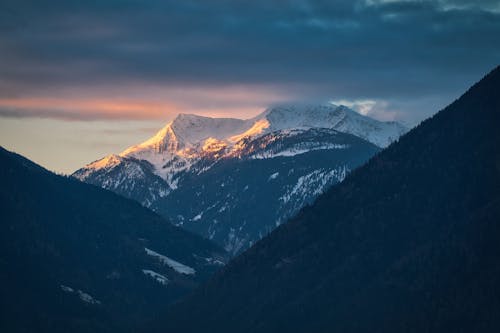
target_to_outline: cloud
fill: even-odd
[[[128,101],[88,100],[42,99],[0,99],[0,116],[6,117],[19,118],[33,117],[42,118],[54,118],[68,120],[90,120],[113,119],[132,119],[159,118],[174,114],[178,112],[175,106],[164,105],[147,102]]]
[[[333,100],[332,103],[336,105],[344,105],[358,112],[363,115],[369,116],[383,121],[391,121],[395,120],[398,114],[398,110],[391,109],[390,103],[386,101],[366,100]]]
[[[179,113],[194,113],[222,117],[236,117],[245,118],[259,113],[268,105],[290,100],[291,96],[263,87],[240,86],[218,87],[171,87],[134,85],[130,86],[111,87],[107,86],[84,89],[62,89],[55,91],[46,91],[41,95],[4,98],[0,98],[0,117],[19,118],[51,118],[65,120],[140,120],[155,119],[164,121],[172,118]]]
[[[365,0],[364,2],[365,6],[375,6],[398,5],[431,6],[438,11],[447,11],[452,10],[465,11],[478,10],[495,13],[500,12],[500,3],[496,0],[482,0],[478,1],[462,0]]]
[[[312,100],[316,99],[383,100],[392,105],[407,101],[410,109],[397,113],[394,117],[406,117],[409,111],[416,113],[410,117],[415,120],[424,115],[415,102],[440,95],[441,101],[453,97],[498,63],[500,56],[500,15],[497,1],[438,0],[434,1],[373,0],[345,1],[271,1],[257,0],[250,2],[218,0],[161,1],[157,0],[88,2],[72,0],[38,1],[5,0],[0,16],[0,98],[37,99],[52,99],[65,98],[59,91],[71,90],[79,92],[78,99],[124,98],[135,89],[133,94],[153,97],[134,98],[143,103],[171,104],[178,110],[230,113],[252,112],[264,104],[285,98]],[[113,115],[133,118],[133,112],[127,108],[114,112],[81,108],[76,111],[56,110],[51,106],[34,108],[3,109],[3,115],[14,112],[51,117],[79,117],[89,119]],[[137,117],[158,117],[161,112],[138,109]],[[147,90],[152,86],[167,92],[164,100]],[[253,92],[245,95],[227,87],[240,87]],[[101,86],[102,93],[94,91]]]

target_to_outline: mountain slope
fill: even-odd
[[[0,332],[101,332],[124,331],[137,326],[154,316],[159,307],[173,301],[190,290],[220,267],[217,261],[223,259],[226,253],[210,242],[173,226],[152,212],[131,201],[112,193],[72,179],[55,175],[24,158],[0,148],[0,265],[1,282],[0,287]]]
[[[498,67],[452,104],[410,132],[319,198],[312,207],[306,208],[288,223],[284,224],[249,250],[232,261],[226,268],[189,298],[173,307],[165,317],[159,320],[158,331],[222,332],[498,332],[500,328],[500,149],[500,132],[497,127],[500,122],[500,67]]]
[[[73,176],[81,180],[110,190],[139,202],[162,215],[171,218],[174,223],[213,240],[234,254],[245,249],[295,213],[303,206],[310,203],[324,190],[343,179],[346,173],[365,162],[379,150],[398,138],[406,129],[395,122],[380,122],[361,115],[345,106],[325,105],[284,105],[271,108],[254,118],[245,120],[221,118],[212,118],[181,114],[153,137],[145,142],[127,149],[119,155],[111,155],[90,164],[75,172]],[[254,167],[259,173],[252,172]]]
[[[305,205],[310,203],[327,188],[343,180],[350,171],[365,162],[380,149],[375,146],[354,136],[327,129],[311,129],[269,133],[248,143],[243,152],[248,158],[223,159],[214,163],[210,169],[200,174],[186,174],[180,187],[169,195],[156,201],[149,207],[163,215],[171,215],[174,223],[196,233],[203,235],[221,245],[232,254],[236,254],[250,246],[296,213]]]

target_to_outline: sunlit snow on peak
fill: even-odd
[[[148,140],[128,148],[119,155],[110,155],[85,167],[78,177],[83,180],[89,171],[107,168],[113,168],[125,159],[145,161],[146,165],[137,166],[130,171],[136,174],[147,172],[143,168],[150,168],[152,172],[163,179],[172,190],[177,187],[177,176],[181,173],[189,170],[200,160],[206,158],[212,161],[225,158],[241,158],[253,150],[248,148],[249,141],[269,135],[267,142],[273,142],[272,137],[299,130],[318,129],[322,128],[355,135],[380,147],[384,148],[408,130],[398,123],[379,121],[363,115],[345,106],[331,103],[321,104],[284,104],[271,107],[252,119],[213,118],[189,114],[180,114]],[[326,147],[311,147],[311,149],[338,149],[342,147]],[[211,168],[209,163],[196,172],[203,172]],[[274,156],[288,156],[288,153],[274,152]],[[306,148],[302,147],[293,153],[301,152]]]

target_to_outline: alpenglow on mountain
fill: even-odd
[[[248,119],[211,118],[181,113],[149,140],[129,148],[118,155],[109,155],[76,171],[73,176],[85,182],[97,185],[138,201],[145,206],[170,219],[177,225],[202,235],[221,245],[228,251],[235,254],[247,248],[312,201],[328,187],[343,180],[347,173],[365,162],[377,152],[399,138],[407,129],[397,122],[382,122],[362,115],[344,106],[326,105],[286,105],[270,108],[254,118]]]

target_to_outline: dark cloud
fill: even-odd
[[[419,110],[430,105],[418,101],[439,101],[432,105],[441,106],[500,62],[500,7],[497,1],[422,1],[368,0],[358,1],[258,0],[252,1],[216,0],[159,1],[154,0],[120,1],[40,1],[4,0],[0,14],[0,96],[9,98],[55,91],[66,87],[121,86],[129,82],[154,84],[166,87],[222,87],[230,85],[265,85],[298,99],[369,99],[385,101],[405,111],[400,117],[414,121],[436,110]]]

